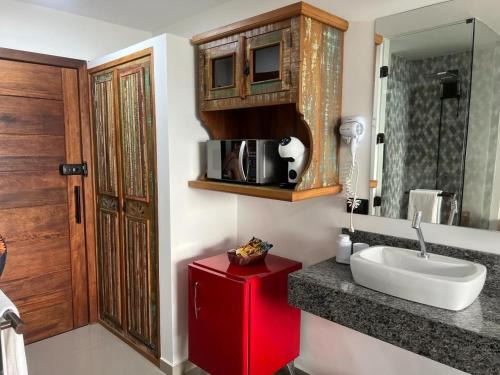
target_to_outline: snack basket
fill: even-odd
[[[266,251],[261,254],[253,256],[243,257],[237,255],[235,249],[232,249],[227,252],[228,257],[231,264],[241,266],[246,266],[255,264],[262,263],[267,255],[267,251]]]
[[[256,264],[264,262],[265,257],[266,257],[269,250],[273,245],[263,241],[257,238],[253,237],[247,244],[237,249],[232,249],[227,252],[228,258],[230,263],[234,265],[241,266],[247,266]]]

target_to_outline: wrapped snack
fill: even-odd
[[[249,242],[239,248],[228,251],[228,255],[229,259],[232,264],[242,265],[246,265],[253,264],[258,262],[263,261],[268,252],[273,246],[271,243],[265,242],[258,238],[253,237]]]

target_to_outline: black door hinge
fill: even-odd
[[[376,139],[376,144],[384,144],[385,142],[385,134],[383,133],[378,133]]]
[[[380,69],[380,78],[384,78],[388,76],[389,74],[389,67],[387,66],[382,66]]]
[[[80,164],[61,164],[59,167],[60,174],[64,176],[71,175],[77,175],[88,176],[88,171],[87,164],[88,163],[84,162]]]

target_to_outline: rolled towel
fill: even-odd
[[[433,190],[415,189],[417,190],[410,190],[408,210],[408,220],[412,220],[416,211],[422,211],[422,221],[429,223],[440,223],[441,219],[441,213],[442,197],[438,195],[443,192],[439,190]]]
[[[22,334],[17,334],[13,328],[8,328],[1,330],[0,334],[2,359],[3,375],[28,375],[26,356],[25,352],[24,339]],[[15,313],[19,316],[18,310],[12,301],[0,290],[0,318],[9,310]]]

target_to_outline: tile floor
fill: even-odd
[[[29,374],[34,375],[165,375],[162,371],[99,324],[93,324],[65,333],[50,338],[27,346],[26,350]],[[209,375],[202,370],[197,368],[187,371],[186,375]],[[275,375],[285,375],[289,372],[283,369]],[[297,369],[295,375],[308,375]]]
[[[98,324],[93,324],[27,346],[26,349],[29,373],[31,375],[165,375],[159,369],[108,331]]]

